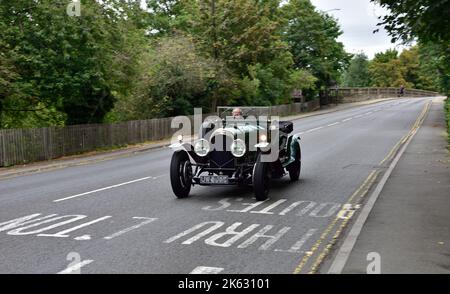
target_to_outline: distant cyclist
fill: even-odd
[[[402,85],[401,85],[399,93],[399,96],[404,96],[405,91],[405,87]]]

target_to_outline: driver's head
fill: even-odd
[[[234,108],[232,112],[232,116],[235,118],[243,117],[242,116],[242,110],[239,108]]]

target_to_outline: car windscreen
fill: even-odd
[[[230,106],[224,107],[223,108],[222,106],[217,108],[217,114],[220,118],[224,119],[228,117],[233,117],[233,110],[241,110],[236,112],[241,112],[241,116],[236,118],[242,119],[245,119],[250,116],[254,116],[258,119],[260,116],[264,116],[269,117],[271,114],[270,107],[242,107],[236,106],[228,107]]]

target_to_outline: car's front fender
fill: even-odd
[[[190,160],[196,163],[201,163],[205,161],[205,158],[203,158],[197,155],[194,151],[193,145],[189,142],[178,142],[170,145],[169,147],[176,152],[180,151],[184,151],[187,152],[190,158]]]
[[[290,135],[288,139],[288,149],[289,159],[285,164],[285,166],[287,166],[292,163],[296,161],[300,150],[300,144],[301,138],[297,135]]]

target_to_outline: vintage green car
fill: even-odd
[[[178,142],[170,146],[175,150],[170,165],[170,176],[172,189],[177,198],[183,198],[188,197],[192,186],[197,185],[207,186],[220,185],[252,185],[257,200],[262,201],[268,198],[271,179],[280,178],[289,173],[291,181],[297,181],[300,175],[301,165],[301,156],[300,139],[298,135],[293,135],[293,123],[288,121],[281,121],[271,120],[269,107],[218,107],[218,118],[207,120],[203,123],[199,132],[199,139],[192,142],[184,142],[181,135]]]

